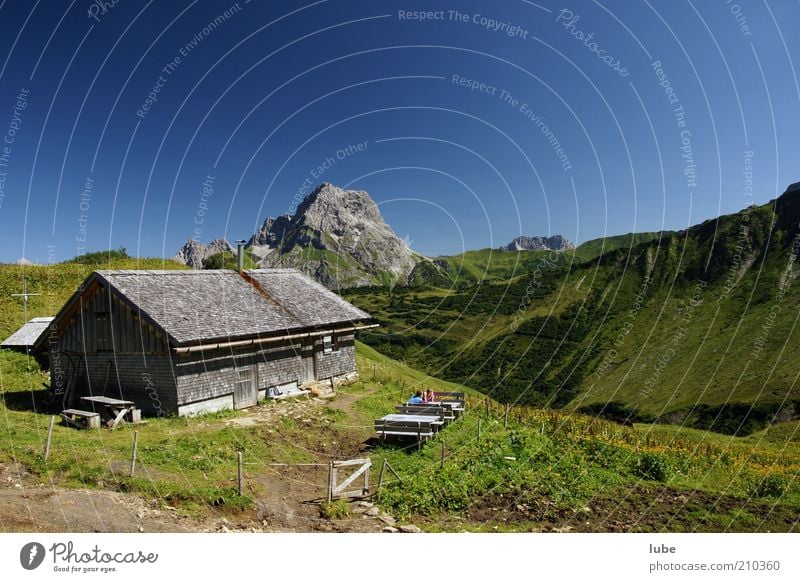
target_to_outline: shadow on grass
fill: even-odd
[[[50,395],[48,389],[43,387],[38,389],[32,389],[28,391],[21,391],[5,392],[0,395],[0,399],[7,409],[20,412],[30,412],[42,414],[52,414],[60,412],[61,409],[60,402],[50,403]]]

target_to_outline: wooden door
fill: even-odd
[[[256,405],[258,397],[255,366],[243,366],[235,368],[234,401],[234,409],[240,409]]]
[[[301,383],[311,382],[316,379],[315,375],[314,356],[314,343],[312,339],[303,343],[301,351],[302,361]]]

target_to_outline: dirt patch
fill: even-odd
[[[492,496],[464,512],[467,520],[444,520],[449,529],[478,525],[483,529],[556,532],[788,532],[800,530],[800,516],[790,508],[768,502],[723,495],[713,495],[700,491],[681,491],[650,484],[633,487],[627,494],[610,497],[596,497],[579,509],[566,509],[545,498],[534,498],[521,505],[515,497]]]

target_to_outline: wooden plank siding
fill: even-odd
[[[143,354],[162,355],[168,353],[168,345],[166,337],[136,313],[125,303],[105,289],[101,288],[88,296],[81,296],[79,307],[64,327],[59,340],[63,350],[90,353],[109,351],[119,354]],[[98,346],[98,314],[109,313],[108,330],[109,345]]]

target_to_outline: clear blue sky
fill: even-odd
[[[297,2],[235,1],[120,1],[101,10],[94,1],[0,1],[0,260],[62,260],[84,251],[123,246],[141,256],[171,256],[187,238],[247,238],[268,214],[287,213],[308,185],[323,181],[369,191],[398,235],[409,237],[415,250],[432,255],[503,244],[518,235],[561,234],[578,243],[607,234],[680,228],[771,199],[800,177],[799,3],[795,2],[580,1],[570,4],[508,0],[500,2],[341,1]],[[422,21],[414,12],[436,10]],[[752,190],[744,171],[752,171]]]

